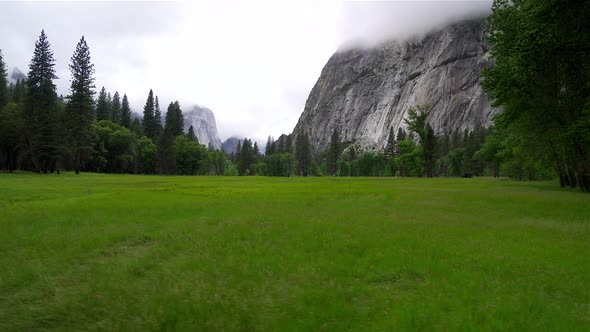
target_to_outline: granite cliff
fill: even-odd
[[[385,146],[390,128],[396,132],[399,126],[405,129],[404,119],[410,106],[429,104],[428,120],[437,134],[491,125],[493,116],[499,110],[492,107],[480,84],[481,70],[494,64],[487,54],[488,48],[484,40],[485,32],[485,20],[481,18],[457,22],[421,37],[402,41],[390,41],[369,49],[351,49],[338,51],[329,59],[308,98],[303,112],[294,130],[295,135],[303,129],[309,134],[313,153],[317,154],[327,148],[333,129],[339,130],[342,141],[352,141],[363,149],[377,149]]]
[[[207,108],[198,106],[194,106],[191,110],[183,112],[184,118],[184,133],[188,132],[190,126],[193,126],[196,135],[200,143],[207,146],[211,143],[215,149],[220,149],[222,144],[217,132],[215,116],[211,110]]]

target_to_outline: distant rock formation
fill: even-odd
[[[336,127],[343,141],[353,141],[363,149],[377,149],[385,146],[390,128],[396,132],[399,127],[406,128],[403,119],[407,117],[409,107],[424,104],[431,105],[427,119],[437,134],[466,129],[470,130],[479,125],[488,126],[492,124],[492,118],[499,110],[492,107],[480,84],[480,74],[483,68],[493,66],[493,61],[487,57],[488,47],[484,41],[485,29],[485,20],[481,18],[452,24],[437,31],[428,34],[422,38],[405,41],[391,41],[370,49],[356,49],[339,51],[330,58],[308,98],[303,112],[294,130],[295,136],[302,129],[308,133],[314,154],[321,152],[328,146],[332,132]]]
[[[8,83],[11,83],[16,84],[17,80],[21,80],[26,79],[26,75],[19,70],[18,68],[14,67],[10,70],[10,71],[7,78],[8,79]]]
[[[184,121],[184,131],[188,132],[190,126],[193,126],[196,135],[200,143],[208,147],[210,142],[215,149],[220,149],[222,145],[221,141],[218,136],[215,117],[212,111],[207,108],[195,105],[193,108],[188,111],[183,111]]]
[[[243,140],[244,138],[239,137],[235,136],[232,136],[224,141],[222,144],[222,150],[228,154],[235,153],[237,149],[237,146],[238,142]]]

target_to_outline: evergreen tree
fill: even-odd
[[[155,99],[154,117],[154,121],[155,125],[154,124],[155,132],[155,136],[159,135],[162,131],[163,130],[161,113],[158,96],[156,96]]]
[[[399,142],[403,141],[407,139],[407,135],[405,131],[400,127],[399,126],[396,137],[396,141]]]
[[[275,150],[275,146],[274,139],[272,136],[268,136],[267,142],[265,148],[265,155],[268,156],[269,156],[275,153],[274,148]]]
[[[121,108],[120,123],[123,126],[127,128],[131,128],[131,112],[129,102],[126,93],[123,97]]]
[[[260,156],[260,151],[258,147],[257,142],[254,142],[253,151],[253,153],[255,160],[259,160],[258,159]]]
[[[176,167],[175,142],[174,137],[169,129],[165,129],[158,137],[156,147],[156,155],[158,163],[158,170],[159,174],[174,174]]]
[[[57,77],[55,74],[53,52],[43,30],[38,40],[35,44],[34,54],[30,64],[27,83],[27,93],[23,113],[25,146],[27,146],[29,155],[36,170],[46,173],[55,168],[57,140],[57,99],[56,88],[53,82]]]
[[[91,126],[93,115],[92,113],[94,89],[94,66],[91,62],[89,47],[83,35],[71,59],[70,69],[72,77],[71,81],[69,101],[67,105],[68,120],[68,126],[70,130],[71,147],[74,158],[74,167],[76,174],[79,174],[82,162],[90,153],[92,149],[91,138]]]
[[[193,126],[191,125],[189,128],[188,132],[187,137],[190,141],[198,141],[198,140],[195,134]]]
[[[339,133],[338,129],[334,128],[331,138],[330,144],[328,148],[327,164],[328,168],[328,173],[332,175],[336,174],[338,170],[339,161],[341,152],[341,145]]]
[[[110,118],[109,105],[108,96],[104,86],[103,86],[99,93],[97,100],[96,107],[96,118],[98,121],[103,120],[109,120]]]
[[[170,130],[171,134],[175,137],[183,134],[184,119],[181,111],[180,106],[178,101],[173,103],[171,102],[168,107],[165,120],[165,128]],[[194,136],[194,131],[193,134]]]
[[[437,140],[433,129],[430,124],[426,124],[425,135],[424,141],[422,144],[427,175],[431,179],[434,175],[434,169],[436,157],[435,155],[437,147]]]
[[[239,164],[241,156],[241,142],[239,139],[236,147],[236,151],[234,155],[234,160],[232,161],[236,164]],[[239,174],[239,171],[238,172]]]
[[[115,123],[121,125],[121,113],[122,115],[121,102],[120,97],[118,91],[113,95],[110,109],[111,113],[110,119]]]
[[[17,79],[17,80],[16,84],[14,88],[13,97],[12,101],[18,104],[22,102],[24,99],[26,95],[26,81],[23,79]]]
[[[297,135],[295,147],[296,151],[296,158],[298,162],[298,172],[300,176],[308,176],[311,165],[311,151],[309,139],[308,135],[302,131]]]
[[[8,102],[9,100],[8,88],[7,79],[7,74],[4,61],[3,58],[2,52],[0,49],[0,109],[5,106]]]
[[[133,118],[129,129],[133,132],[138,136],[141,136],[142,134],[142,127],[141,120],[138,118]]]
[[[154,108],[155,110],[153,91],[150,89],[146,103],[144,107],[143,120],[142,122],[144,135],[152,139],[153,140],[157,135],[157,125],[155,121]]]
[[[250,166],[255,162],[254,156],[254,152],[251,139],[245,138],[241,146],[241,150],[239,155],[238,166],[239,175],[253,175],[249,170]]]
[[[386,161],[388,161],[395,157],[397,154],[397,143],[395,139],[395,135],[392,127],[390,129],[385,149],[385,153]]]

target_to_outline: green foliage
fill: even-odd
[[[493,99],[495,105],[503,107],[504,112],[495,125],[509,136],[517,135],[519,146],[531,144],[543,149],[550,156],[560,177],[562,186],[570,185],[590,192],[590,148],[583,143],[590,141],[588,126],[590,115],[586,110],[590,101],[590,57],[586,54],[590,40],[590,21],[588,17],[589,1],[495,0],[492,13],[488,18],[489,34],[488,41],[496,66],[485,71],[483,85]],[[516,154],[523,158],[531,151],[522,150]],[[531,156],[537,155],[533,150]]]
[[[71,74],[70,96],[68,96],[67,111],[67,128],[69,128],[69,142],[74,158],[74,170],[79,173],[83,164],[92,153],[92,141],[91,125],[93,118],[93,114],[94,76],[94,66],[91,62],[90,52],[86,41],[83,36],[77,45],[69,66]],[[105,92],[103,87],[101,93]]]
[[[170,131],[173,136],[178,136],[183,134],[184,122],[184,118],[178,100],[173,103],[171,102],[168,107],[165,120],[165,127]],[[194,130],[192,134],[194,137]],[[191,140],[195,141],[194,139]]]
[[[0,170],[13,171],[17,169],[17,161],[20,150],[25,150],[20,141],[21,137],[21,133],[23,125],[21,117],[22,107],[19,105],[12,102],[0,108]]]
[[[128,129],[109,120],[102,120],[94,124],[93,123],[95,159],[94,163],[98,172],[115,173],[130,173],[134,172],[135,164],[135,146],[136,142],[135,135]]]
[[[118,91],[113,95],[110,109],[111,113],[110,117],[111,121],[112,121],[117,124],[122,125],[122,108],[120,96],[118,92]]]
[[[154,174],[156,170],[156,166],[157,162],[156,157],[156,146],[149,137],[143,136],[137,140],[137,169],[138,173],[149,174]]]
[[[159,102],[158,96],[155,96],[154,111],[153,128],[154,126],[154,137],[156,137],[161,134],[163,129],[162,124],[162,115],[160,107]],[[173,136],[176,136],[175,133],[171,132]],[[177,108],[180,110],[180,107]]]
[[[0,50],[0,109],[1,109],[9,102],[8,85],[6,68],[2,53],[2,50]]]
[[[111,118],[110,105],[105,87],[103,86],[99,92],[96,104],[96,118],[98,121],[105,120],[110,120]]]
[[[175,138],[169,129],[166,129],[158,136],[156,146],[156,156],[158,163],[157,170],[159,174],[169,175],[170,174],[174,174],[176,169],[176,155]]]
[[[150,89],[146,103],[144,107],[143,120],[142,119],[143,134],[148,137],[152,139],[156,138],[158,131],[158,125],[156,122],[154,112],[155,107],[154,104],[154,100],[153,91]]]
[[[191,141],[198,141],[198,139],[195,134],[193,126],[191,125],[189,128],[187,135],[187,138]]]
[[[240,147],[240,151],[238,159],[238,167],[239,175],[255,175],[255,172],[252,172],[255,170],[256,158],[257,156],[255,155],[254,148],[250,139],[245,138],[240,146],[239,142],[238,145],[239,149]],[[254,168],[251,166],[254,165]]]
[[[131,111],[127,95],[125,94],[124,94],[122,102],[121,109],[120,124],[125,127],[131,129]]]
[[[338,167],[341,153],[342,153],[341,141],[340,139],[339,130],[335,127],[331,136],[331,140],[328,148],[327,163],[328,170],[328,174],[335,175],[338,171]],[[312,174],[315,172],[312,170]]]
[[[295,160],[292,154],[288,153],[274,153],[266,157],[264,161],[267,166],[265,175],[274,176],[279,176],[286,177],[291,176],[295,169]]]
[[[296,137],[295,149],[295,158],[297,161],[297,171],[298,175],[302,176],[306,176],[310,173],[311,163],[311,146],[309,140],[309,136],[302,130]]]
[[[205,147],[197,142],[189,140],[185,135],[179,135],[175,137],[176,174],[187,175],[194,175],[198,174],[205,160],[209,157],[209,153],[205,148]]]
[[[219,150],[214,150],[216,151],[209,151],[208,153],[213,175],[224,175],[225,171],[226,163],[226,156],[224,152]]]
[[[226,163],[224,171],[224,175],[227,176],[238,176],[239,174],[237,167],[231,160],[226,160]]]
[[[23,134],[24,146],[28,149],[27,153],[35,170],[45,173],[55,170],[57,155],[58,122],[57,109],[57,99],[56,88],[52,80],[58,78],[55,74],[53,52],[43,30],[38,40],[35,44],[34,54],[29,66],[26,98],[23,110]]]

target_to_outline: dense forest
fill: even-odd
[[[158,96],[149,90],[141,119],[132,115],[127,94],[110,93],[103,87],[95,98],[94,69],[85,37],[80,39],[71,58],[71,84],[68,97],[58,96],[55,84],[55,62],[48,38],[43,30],[36,43],[26,79],[8,84],[6,67],[0,51],[0,168],[6,171],[19,169],[45,173],[65,170],[116,173],[203,175],[262,175],[277,176],[306,175],[371,176],[495,176],[506,176],[520,180],[559,179],[561,185],[590,191],[590,27],[588,19],[588,1],[572,2],[518,1],[496,0],[488,20],[489,42],[496,65],[483,73],[484,87],[496,105],[504,109],[495,119],[495,127],[436,135],[427,120],[428,105],[417,105],[409,109],[405,123],[409,131],[390,129],[386,147],[375,151],[362,151],[352,142],[341,142],[338,130],[334,131],[328,149],[312,158],[309,137],[304,131],[275,139],[269,136],[263,156],[256,143],[249,139],[239,141],[236,153],[229,154],[200,144],[192,127],[185,134],[183,115],[178,101],[171,101],[163,114]]]

